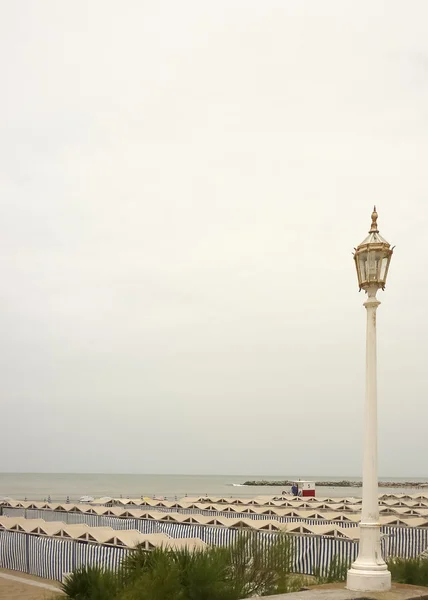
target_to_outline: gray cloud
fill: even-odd
[[[0,60],[4,88],[0,100],[0,152],[1,372],[4,428],[0,441],[0,471],[34,471],[360,474],[364,380],[365,313],[357,288],[351,251],[365,236],[373,203],[378,205],[381,233],[397,247],[379,314],[379,442],[381,475],[426,476],[426,383],[428,276],[425,271],[425,234],[428,223],[426,162],[428,88],[425,68],[427,7],[424,2],[293,2],[243,0],[208,2],[86,2],[67,4],[48,1],[3,5],[0,16]]]

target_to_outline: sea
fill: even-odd
[[[0,473],[0,498],[26,499],[43,501],[49,499],[53,502],[65,502],[68,498],[73,503],[83,496],[103,497],[103,496],[131,498],[150,497],[165,498],[169,500],[181,499],[186,496],[254,497],[260,495],[276,495],[291,489],[280,486],[243,486],[244,481],[264,480],[275,481],[300,479],[304,480],[332,482],[332,486],[317,487],[316,495],[326,497],[361,497],[363,488],[341,487],[333,482],[348,481],[361,481],[359,477],[349,476],[336,477],[307,475],[294,476],[250,475],[206,475],[122,474],[18,473]],[[425,483],[428,478],[405,478],[390,477],[379,479],[384,481],[402,483],[410,481],[416,483]],[[386,488],[382,487],[378,490],[383,493],[415,493],[417,488],[408,487]]]

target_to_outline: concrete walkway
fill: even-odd
[[[52,600],[58,597],[62,592],[57,586],[42,579],[26,575],[20,576],[14,575],[9,572],[0,571],[0,600]]]
[[[288,594],[265,597],[265,600],[428,600],[428,588],[409,585],[394,584],[389,592],[352,592],[345,589],[345,584],[326,584],[328,585],[315,586],[310,590]]]

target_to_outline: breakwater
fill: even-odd
[[[379,481],[378,485],[382,488],[413,488],[417,489],[428,488],[428,482],[416,482],[408,481],[404,482],[402,481],[398,482],[388,481],[390,482],[383,481]],[[362,481],[343,480],[341,481],[316,481],[315,484],[318,487],[334,487],[357,488],[362,487]],[[292,486],[295,482],[290,480],[256,480],[254,481],[247,481],[242,484],[246,486],[269,486],[288,487]]]

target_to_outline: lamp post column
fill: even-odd
[[[378,497],[377,440],[377,366],[376,343],[376,312],[380,303],[376,297],[378,286],[374,285],[367,288],[368,299],[364,304],[367,312],[366,347],[366,388],[364,418],[364,447],[363,470],[363,495],[359,550],[358,557],[348,572],[347,581],[348,589],[358,591],[381,591],[391,589],[391,575],[381,555]]]

